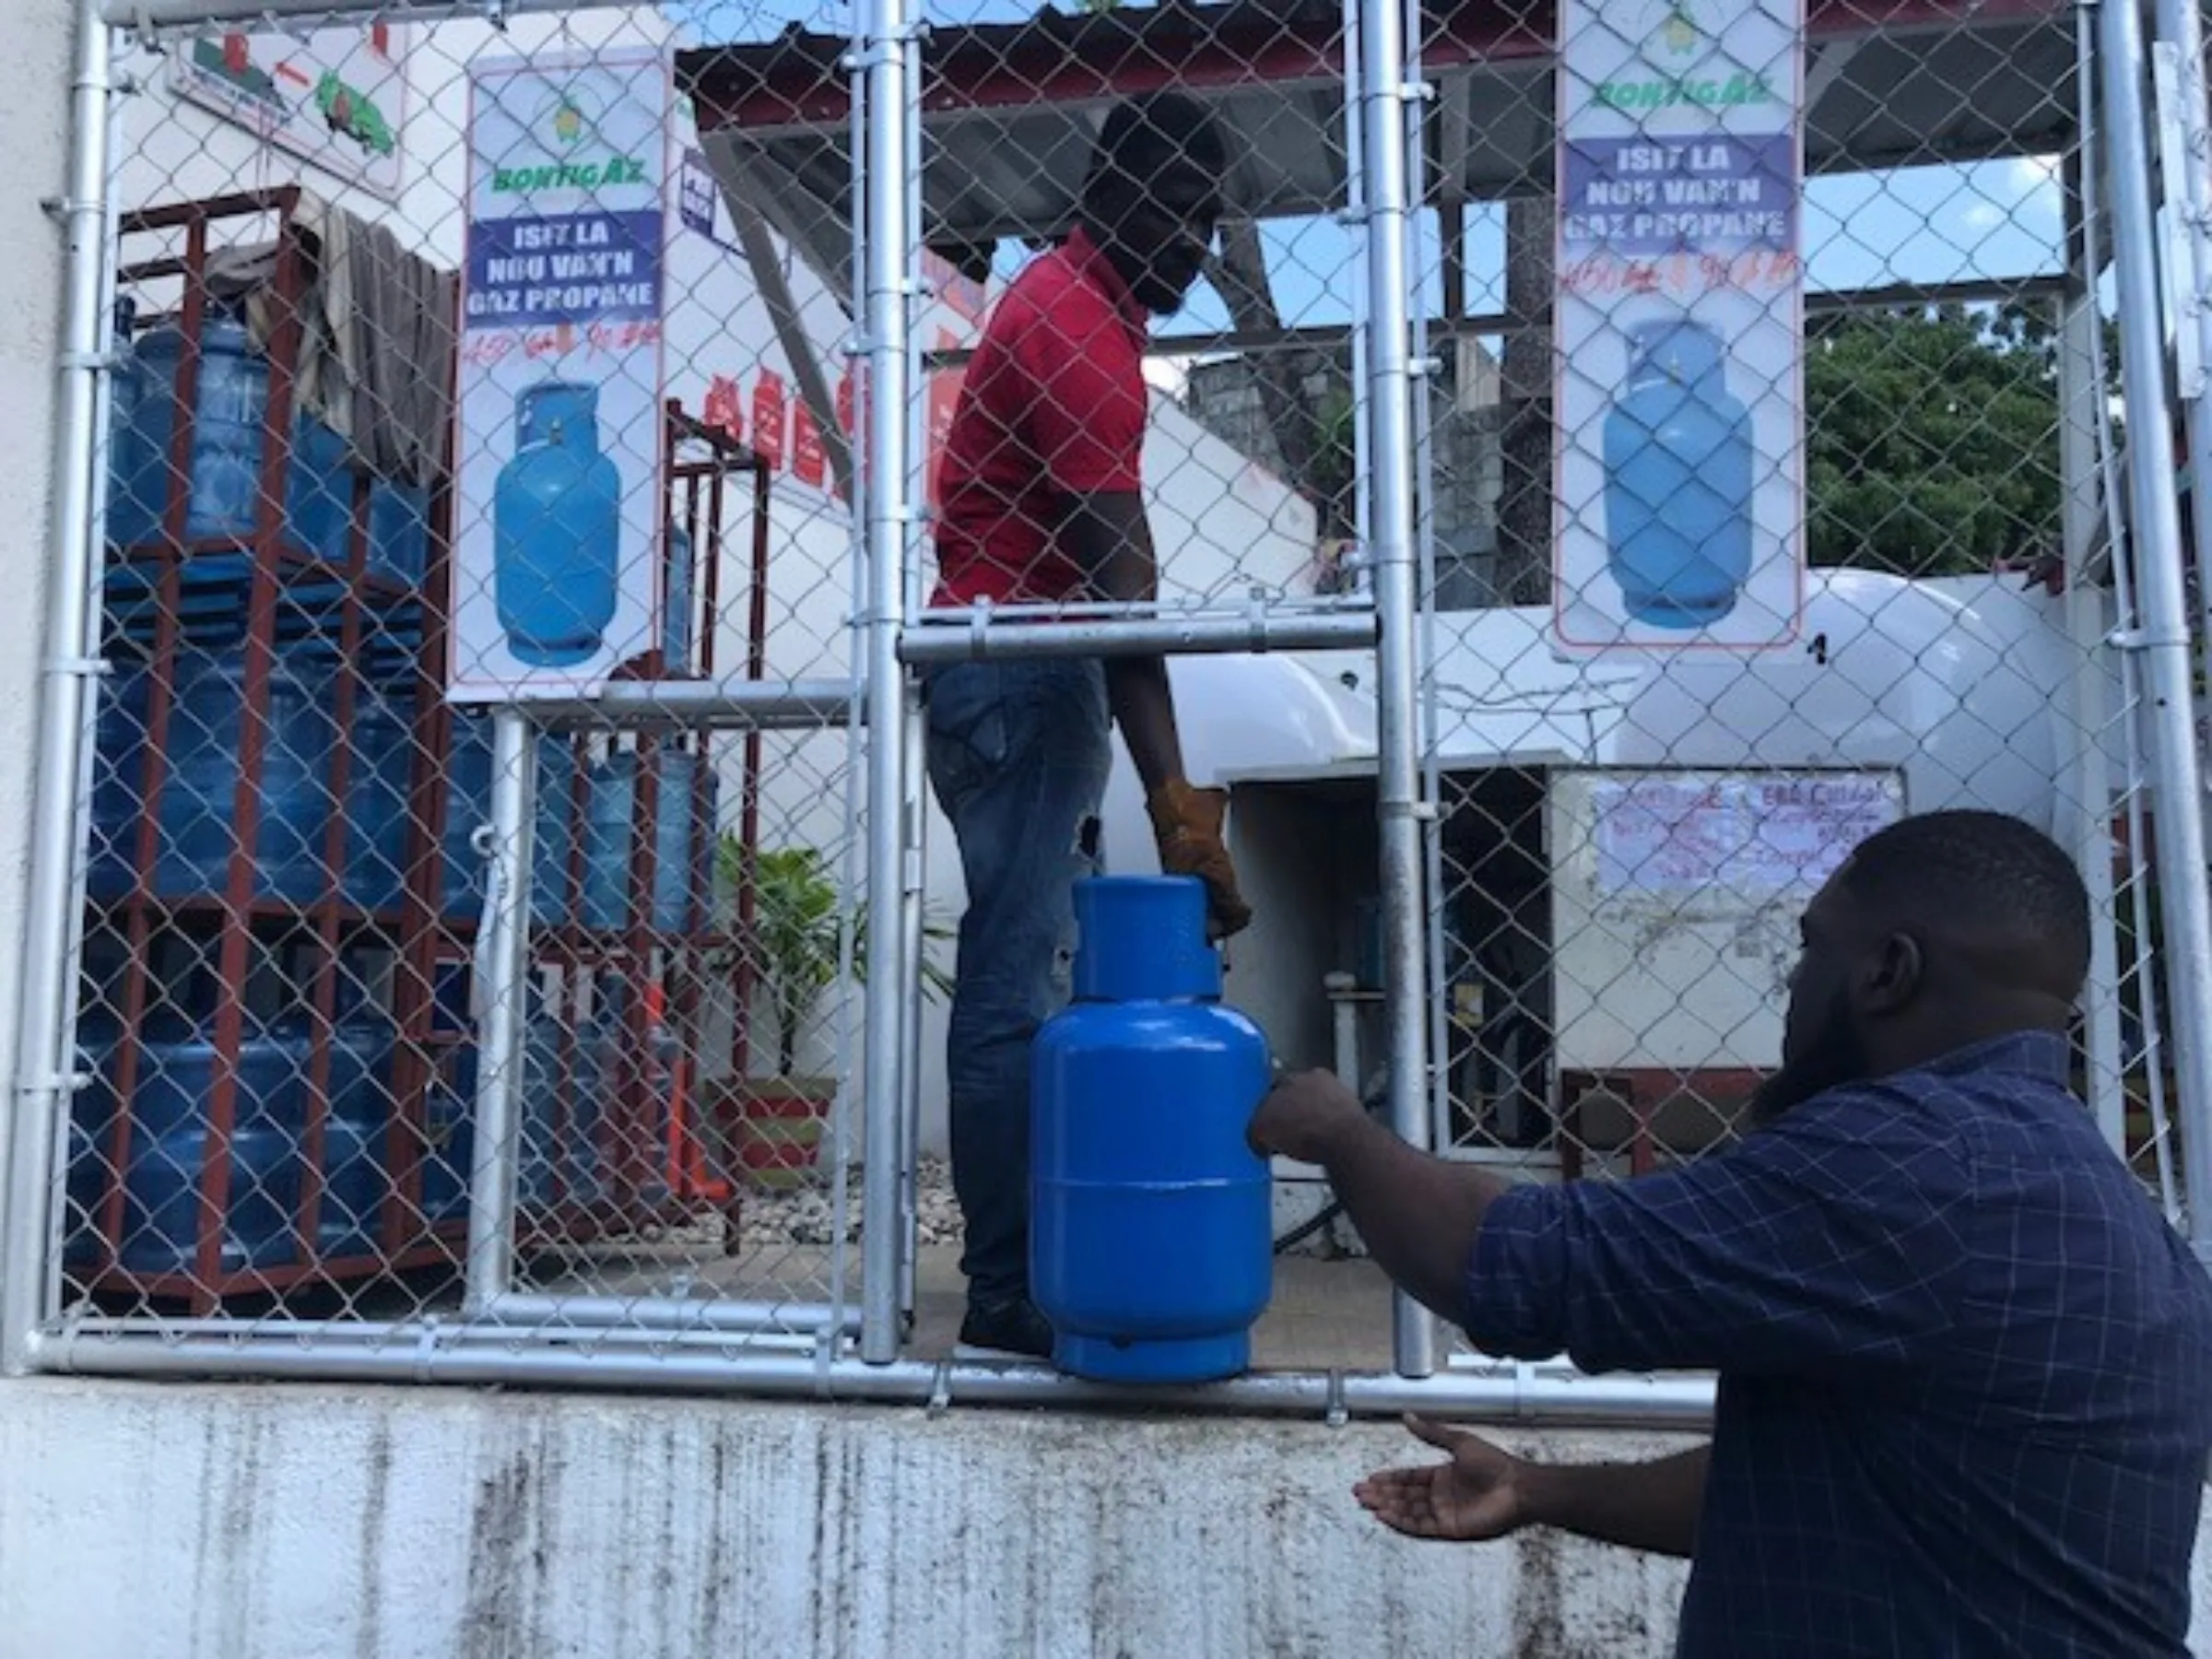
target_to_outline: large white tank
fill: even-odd
[[[1804,643],[1797,649],[1736,663],[1677,661],[1644,678],[1614,732],[1607,760],[1632,765],[1901,765],[1911,811],[1970,805],[2013,814],[2053,830],[2060,775],[2070,756],[2061,735],[2070,730],[2074,650],[2064,633],[2064,601],[2019,592],[2017,578],[1919,582],[1869,571],[1823,571],[1809,581]]]
[[[2053,830],[2060,779],[2069,759],[2075,648],[2065,632],[2065,602],[2001,577],[1916,582],[1876,572],[1818,570],[1808,575],[1803,642],[1790,650],[1729,660],[1562,662],[1549,653],[1547,612],[1531,607],[1441,614],[1434,619],[1440,724],[1447,764],[1592,763],[1640,766],[1901,765],[1912,811],[1970,804],[2009,812]],[[1372,653],[1176,658],[1171,665],[1188,772],[1202,783],[1253,771],[1337,771],[1375,752]],[[1107,857],[1117,868],[1151,868],[1149,829],[1120,745],[1105,812]],[[2119,701],[2108,677],[2105,721],[2116,754]]]

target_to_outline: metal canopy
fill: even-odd
[[[1235,213],[1260,218],[1326,214],[1345,203],[1340,11],[1334,0],[1234,0],[1223,5],[1174,4],[1075,17],[1050,12],[1020,24],[931,29],[924,43],[924,237],[934,249],[987,249],[1001,238],[1044,239],[1065,229],[1101,109],[1119,98],[1171,84],[1205,99],[1217,110],[1230,147],[1230,197]],[[2073,139],[2076,62],[2072,7],[2051,0],[1810,0],[1806,81],[1807,171],[1839,172],[2057,153]],[[794,28],[773,41],[683,52],[677,74],[694,99],[701,141],[724,188],[747,198],[841,291],[849,286],[852,235],[849,40]],[[1519,14],[1493,0],[1428,10],[1423,69],[1440,94],[1430,105],[1428,200],[1492,200],[1548,189],[1553,145],[1552,6],[1546,0]]]

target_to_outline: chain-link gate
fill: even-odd
[[[2100,924],[2077,1079],[2109,1139],[2200,1240],[2212,1005],[2193,680],[2196,627],[2175,452],[2204,457],[2203,97],[2194,14],[2161,7],[2154,53],[2127,8],[1653,0],[1652,6],[914,6],[465,8],[136,0],[84,34],[71,385],[85,466],[61,513],[78,586],[60,613],[27,1041],[10,1271],[38,1365],[1080,1398],[976,1309],[1018,1300],[1028,1029],[1065,986],[1065,888],[1081,871],[1181,867],[1207,877],[1228,986],[1283,1065],[1333,1066],[1408,1141],[1539,1181],[1630,1178],[1728,1145],[1774,1065],[1797,911],[1856,839],[1900,813],[1981,804],[2040,823],[2078,855]],[[1597,1412],[1694,1412],[1697,1388],[1489,1366],[1386,1291],[1312,1171],[1274,1168],[1277,1299],[1233,1405],[1385,1408],[1415,1397]]]

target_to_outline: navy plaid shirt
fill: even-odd
[[[1469,1263],[1465,1330],[1481,1349],[1529,1359],[1567,1352],[1584,1371],[1697,1369],[1720,1373],[1710,1470],[1676,1650],[1682,1659],[2183,1654],[2191,1611],[2189,1571],[2212,1436],[2212,1283],[2066,1088],[2067,1049],[2058,1037],[2030,1033],[1971,1047],[1924,1069],[1818,1096],[1721,1155],[1631,1182],[1518,1187],[1491,1206]]]

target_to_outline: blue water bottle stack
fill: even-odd
[[[429,1078],[418,1105],[402,1100],[392,952],[418,924],[408,893],[418,883],[435,926],[475,922],[485,899],[485,865],[475,833],[491,816],[492,746],[488,716],[454,709],[441,754],[420,670],[432,535],[427,489],[358,471],[347,441],[310,414],[294,418],[279,523],[283,547],[263,685],[253,685],[248,618],[272,584],[256,562],[272,372],[239,307],[209,302],[199,324],[189,453],[179,453],[187,335],[179,322],[161,323],[129,343],[115,373],[107,462],[104,653],[113,669],[100,685],[88,889],[96,907],[150,903],[135,1030],[123,1030],[121,978],[89,976],[78,1022],[79,1063],[92,1083],[77,1095],[68,1132],[68,1263],[162,1278],[204,1270],[203,1198],[218,1080],[234,1081],[226,1204],[214,1220],[220,1273],[241,1275],[374,1258],[386,1239],[403,1164],[417,1171],[419,1210],[403,1229],[456,1228],[467,1216],[478,1066],[465,963],[441,968],[425,1009]],[[614,465],[600,451],[594,389],[556,383],[526,393],[517,407],[517,453],[497,491],[501,617],[548,662],[573,652],[612,618]],[[585,759],[566,735],[540,736],[530,909],[539,926],[627,930],[640,820],[638,754]],[[559,999],[533,994],[525,1023],[521,1191],[525,1205],[597,1201],[612,1185],[597,1142],[621,1040],[618,1000],[602,971],[561,1106],[550,1093],[565,1049]],[[662,932],[700,924],[712,898],[715,777],[700,756],[668,746],[651,751],[658,799],[647,833],[657,862],[646,922]],[[212,967],[234,877],[244,882],[249,921],[294,925],[305,906],[339,904],[339,945],[296,951],[243,1014],[235,1062],[226,1067],[217,1036],[229,990]],[[688,655],[689,594],[675,592],[665,638],[670,659]],[[336,987],[326,1028],[313,1011],[313,983],[327,968]],[[426,837],[413,828],[441,782],[445,814]],[[327,1054],[324,1103],[311,1111],[317,1050]]]
[[[1265,1310],[1272,1290],[1271,1180],[1267,1166],[1245,1143],[1246,1124],[1271,1081],[1266,1041],[1250,1019],[1223,1005],[1220,959],[1206,940],[1205,888],[1193,877],[1094,877],[1076,887],[1078,939],[1073,1004],[1041,1028],[1032,1049],[1032,1292],[1055,1332],[1054,1365],[1071,1374],[1110,1382],[1204,1382],[1237,1375],[1250,1365],[1250,1328]]]

